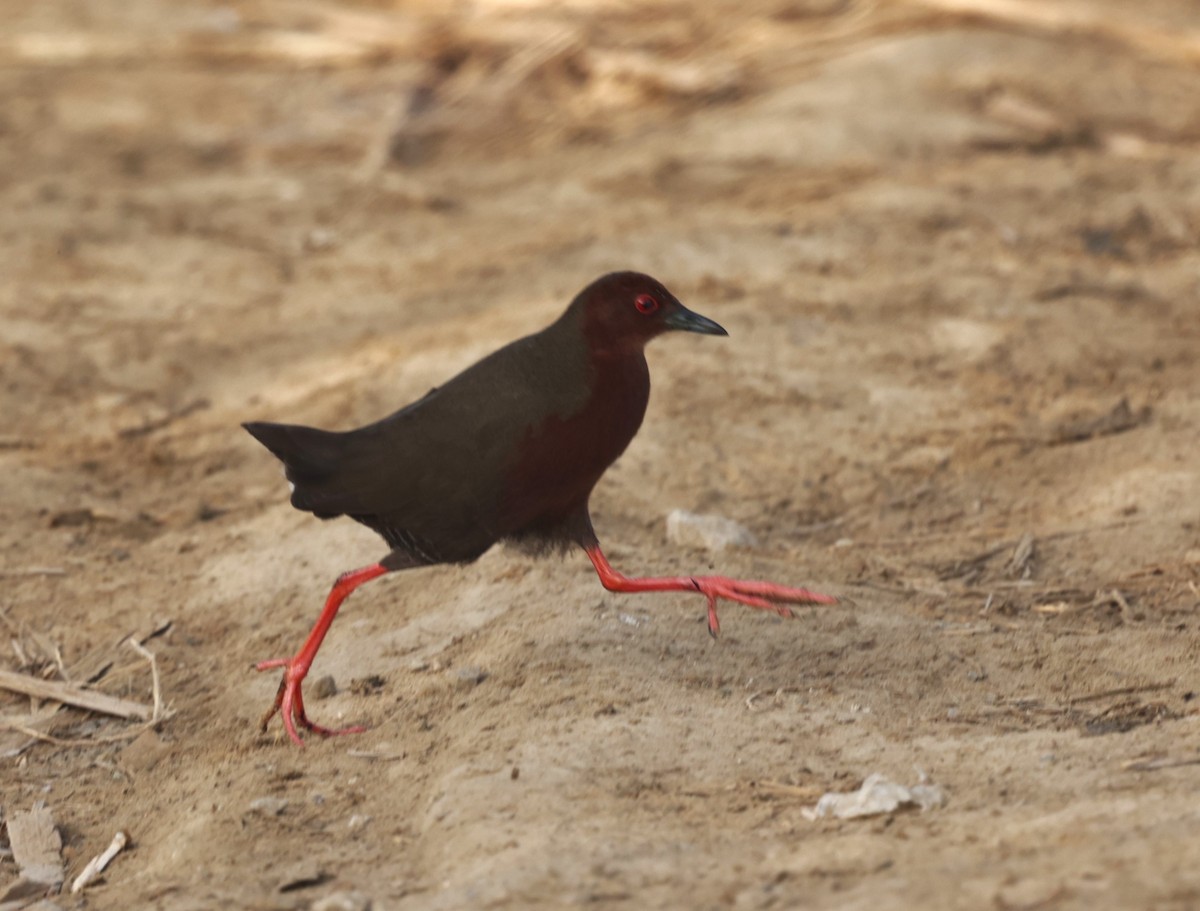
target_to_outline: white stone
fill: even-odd
[[[289,804],[289,799],[272,796],[265,796],[254,799],[249,803],[249,811],[271,816],[277,816],[282,814]]]
[[[370,911],[373,901],[367,896],[357,891],[344,891],[333,893],[314,902],[311,906],[312,911]]]
[[[666,517],[667,539],[673,544],[702,548],[715,552],[719,552],[730,546],[739,547],[755,547],[758,542],[748,529],[736,522],[721,516],[696,514],[681,510],[674,510]]]
[[[823,795],[815,807],[802,811],[807,818],[814,819],[829,817],[846,819],[867,816],[890,814],[907,807],[915,807],[923,811],[939,807],[945,804],[945,794],[941,787],[927,782],[922,778],[920,783],[910,788],[891,781],[882,775],[877,773],[868,776],[858,791],[846,793],[832,792]]]

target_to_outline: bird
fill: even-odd
[[[579,292],[559,318],[540,331],[507,344],[408,405],[375,423],[342,432],[282,423],[250,422],[241,425],[283,463],[294,507],[322,519],[346,516],[375,531],[391,549],[381,560],[338,576],[309,635],[294,656],[258,662],[257,670],[284,669],[273,705],[260,720],[264,732],[277,712],[291,741],[304,746],[297,727],[325,736],[362,732],[363,726],[332,730],[308,720],[301,686],[342,603],[359,586],[388,573],[439,564],[469,564],[501,541],[536,554],[584,550],[604,588],[614,593],[693,592],[707,598],[709,633],[718,636],[717,601],[723,599],[792,617],[791,604],[836,604],[837,598],[804,589],[714,575],[687,575],[651,578],[625,576],[608,563],[590,519],[589,499],[598,481],[630,444],[642,424],[650,395],[650,375],[643,349],[650,340],[673,330],[723,337],[729,334],[716,322],[686,308],[663,284],[643,273],[624,271],[602,275]]]

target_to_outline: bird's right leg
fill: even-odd
[[[265,731],[271,718],[279,711],[289,738],[298,745],[303,746],[303,742],[296,730],[296,722],[310,731],[326,736],[363,732],[365,727],[353,727],[337,730],[325,728],[308,720],[304,706],[301,685],[342,603],[358,586],[388,572],[390,568],[378,563],[339,576],[332,588],[319,617],[300,650],[291,658],[266,660],[257,664],[256,669],[260,671],[283,667],[284,673],[272,707],[261,719],[261,729]]]
[[[726,599],[759,609],[772,611],[787,619],[795,616],[788,604],[830,605],[838,603],[836,598],[801,588],[794,588],[763,581],[738,579],[721,576],[627,577],[613,568],[603,553],[593,535],[583,546],[603,586],[610,591],[628,593],[679,591],[700,593],[706,597],[708,604],[708,630],[715,639],[721,630],[717,614],[717,599]]]

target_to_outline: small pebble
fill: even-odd
[[[477,685],[485,680],[488,676],[488,672],[482,668],[475,666],[466,666],[458,670],[455,677],[462,683],[473,685]]]
[[[310,691],[316,699],[327,699],[337,694],[338,690],[335,680],[332,675],[324,675],[316,680],[310,688]]]
[[[314,902],[311,906],[311,911],[371,911],[372,905],[371,899],[362,893],[351,891],[336,892]]]
[[[310,230],[304,238],[303,245],[306,251],[314,252],[328,250],[337,245],[338,237],[335,232],[325,228],[316,227]]]
[[[362,829],[371,821],[372,817],[364,814],[353,814],[349,819],[346,826],[352,831],[357,831]]]
[[[285,810],[289,803],[288,799],[272,796],[267,796],[253,799],[249,805],[249,811],[276,816],[280,815]]]

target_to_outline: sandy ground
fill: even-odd
[[[1200,19],[1191,3],[746,2],[730,3],[506,2],[315,5],[6,0],[0,48],[0,667],[150,703],[149,666],[122,640],[136,635],[156,654],[169,719],[147,726],[0,693],[0,717],[27,730],[0,731],[0,804],[8,816],[44,800],[60,824],[69,876],[125,828],[134,845],[83,898],[57,897],[62,908],[310,908],[500,908],[1194,908],[1200,906],[1200,620],[1200,154]],[[332,675],[337,694],[309,703],[318,721],[369,724],[367,734],[292,747],[277,724],[257,731],[278,679],[250,666],[297,648],[335,576],[385,553],[370,531],[292,511],[275,461],[237,426],[255,418],[346,428],[384,415],[503,342],[548,323],[587,280],[614,268],[642,268],[730,330],[730,338],[668,337],[649,350],[655,390],[643,432],[593,496],[594,520],[615,564],[629,572],[721,570],[831,591],[847,600],[790,621],[727,605],[720,642],[705,635],[702,602],[683,596],[623,598],[602,591],[582,554],[542,561],[497,549],[472,566],[401,573],[365,587],[346,605],[309,679]],[[911,785],[923,774],[946,790],[943,808],[860,820],[808,820],[801,811],[877,772]],[[750,527],[760,544],[713,554],[669,544],[664,517],[674,508],[725,515]],[[0,888],[17,877],[12,855],[0,853]]]

